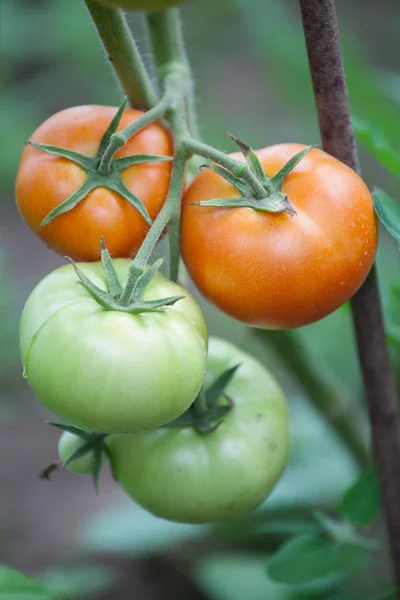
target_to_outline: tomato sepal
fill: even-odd
[[[202,389],[194,402],[185,413],[176,419],[164,425],[163,428],[192,427],[202,434],[209,434],[216,430],[222,423],[225,417],[234,407],[234,402],[224,391],[231,381],[240,365],[236,365],[220,375],[210,386],[207,390]],[[224,404],[220,402],[222,397]]]
[[[148,225],[152,226],[152,221],[146,208],[140,199],[125,186],[121,177],[121,171],[137,164],[157,162],[172,162],[172,157],[160,155],[141,154],[118,158],[114,157],[115,151],[126,144],[127,140],[126,136],[118,136],[116,131],[126,106],[126,97],[102,136],[96,156],[87,156],[67,148],[29,141],[25,143],[41,151],[73,162],[81,167],[86,173],[86,178],[78,189],[49,212],[40,224],[40,230],[57,217],[74,209],[92,191],[97,188],[106,188],[118,194],[131,204],[141,215]],[[111,142],[114,149],[110,154]]]
[[[144,270],[136,266],[133,260],[130,266],[128,279],[124,288],[120,284],[117,274],[110,255],[108,251],[103,238],[101,240],[101,260],[107,288],[106,292],[91,281],[89,277],[81,270],[73,260],[68,257],[65,257],[71,264],[80,282],[104,310],[113,311],[119,311],[133,314],[137,314],[145,312],[156,312],[185,298],[185,295],[173,296],[152,300],[143,300],[142,296],[145,289],[157,273],[163,262],[162,258],[157,260],[153,265],[148,267]]]

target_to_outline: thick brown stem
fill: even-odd
[[[352,309],[360,363],[362,370],[368,404],[375,461],[378,468],[394,567],[398,587],[400,591],[400,417],[394,378],[390,368],[375,270],[373,268],[365,283],[352,300]],[[323,146],[326,151],[360,173],[359,162],[350,116],[349,105],[341,52],[334,0],[299,0],[317,108]]]

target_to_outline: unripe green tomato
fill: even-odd
[[[173,6],[176,6],[183,3],[185,0],[99,0],[99,4],[100,3],[107,6],[121,8],[127,10],[154,12],[164,10]]]
[[[67,431],[64,431],[59,440],[58,445],[58,450],[59,458],[63,465],[80,447],[86,443],[86,441],[80,437]],[[78,475],[88,474],[92,473],[94,462],[94,454],[92,450],[80,458],[74,460],[67,464],[65,468]]]
[[[143,292],[143,300],[154,300],[174,296],[183,296],[181,300],[156,312],[134,314],[102,308],[78,279],[72,265],[66,265],[56,270],[43,279],[30,295],[23,312],[20,329],[20,350],[26,378],[34,392],[44,405],[60,418],[87,431],[106,433],[135,432],[162,425],[178,417],[192,404],[202,385],[206,368],[207,346],[207,327],[201,309],[187,291],[157,273]],[[79,268],[95,284],[106,291],[106,283],[101,263],[79,263]],[[121,285],[125,285],[131,261],[127,259],[115,259],[113,263]]]
[[[227,342],[211,337],[206,378],[206,387],[228,369],[236,365],[240,365],[225,391],[235,404],[217,429],[207,434],[202,434],[192,427],[164,428],[132,435],[120,435],[107,438],[114,473],[117,480],[130,496],[150,512],[162,518],[180,522],[203,523],[233,518],[252,510],[261,504],[274,488],[284,469],[288,459],[290,446],[289,415],[285,397],[271,374],[255,359]]]

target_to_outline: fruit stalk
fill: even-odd
[[[150,79],[135,41],[132,36],[122,10],[102,6],[94,0],[84,0],[94,23],[107,55],[115,71],[118,80],[128,99],[131,106],[143,110],[149,109],[157,103],[157,96]]]
[[[385,335],[375,268],[373,268],[364,284],[352,299],[352,311],[359,358],[363,376],[370,420],[374,457],[379,474],[395,576],[399,595],[400,593],[400,415],[394,378],[391,369]],[[360,168],[351,119],[334,0],[299,0],[319,121],[321,136],[324,150],[360,173]]]

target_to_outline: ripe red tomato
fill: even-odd
[[[192,206],[192,203],[219,198],[236,198],[240,193],[222,177],[209,169],[204,170],[196,177],[184,195],[182,229],[182,254],[191,277],[202,294],[224,312],[252,326],[276,329],[300,327],[321,319],[345,303],[362,285],[373,263],[377,247],[377,226],[371,194],[362,180],[353,170],[321,150],[312,149],[285,179],[282,187],[297,213],[293,216],[285,213],[268,213],[246,208]],[[305,147],[298,144],[279,144],[257,152],[265,173],[271,177],[296,153]]]
[[[137,209],[116,192],[100,187],[90,192],[83,201],[70,211],[56,217],[40,230],[40,224],[50,211],[77,190],[85,180],[86,173],[80,166],[67,159],[54,156],[28,145],[23,152],[16,182],[16,200],[22,216],[30,228],[50,247],[62,255],[67,255],[75,260],[95,261],[100,259],[100,239],[102,235],[112,257],[128,257],[139,248],[149,227]],[[97,152],[101,138],[118,109],[113,107],[101,106],[81,106],[64,110],[47,119],[32,135],[31,141],[67,148],[88,156],[94,156]],[[126,187],[142,201],[152,219],[156,217],[164,202],[168,191],[171,168],[171,162],[158,162],[132,165],[121,172],[121,178]],[[116,158],[139,154],[172,156],[172,143],[168,131],[159,123],[152,123],[131,138],[126,145],[116,153]],[[125,109],[118,130],[122,129],[140,117],[144,113],[133,109]]]

